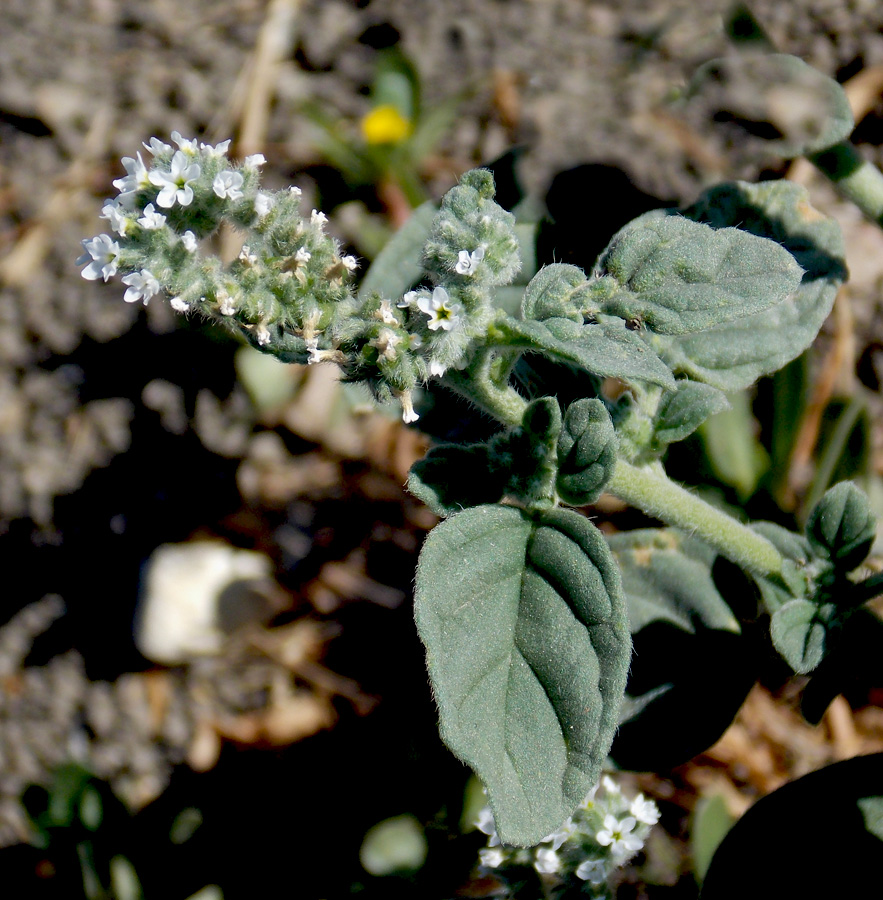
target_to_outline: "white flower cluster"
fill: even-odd
[[[624,864],[642,849],[650,829],[659,821],[659,812],[655,803],[641,795],[628,799],[609,775],[605,775],[597,786],[588,794],[572,817],[535,847],[530,849],[511,848],[501,844],[490,808],[486,807],[480,812],[476,827],[488,836],[488,846],[479,851],[481,866],[504,871],[507,867],[531,865],[543,876],[555,876],[562,880],[575,879],[584,883],[587,893],[603,897],[609,876],[614,869]]]

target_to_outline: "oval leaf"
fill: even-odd
[[[720,325],[701,334],[673,336],[645,333],[652,346],[674,371],[729,392],[745,389],[762,376],[774,372],[799,355],[812,343],[831,309],[838,289],[847,276],[842,235],[837,222],[812,208],[805,189],[790,182],[778,181],[753,185],[739,182],[717,186],[704,193],[695,204],[682,212],[684,216],[722,229],[735,224],[741,229],[776,242],[792,254],[804,272],[798,290],[777,305],[750,316]]]
[[[773,614],[770,629],[773,643],[777,650],[797,674],[805,674],[815,669],[824,657],[826,641],[826,626],[820,615],[819,606],[809,601],[798,598],[788,602]]]
[[[766,310],[780,303],[797,289],[803,272],[792,255],[774,242],[736,228],[715,229],[683,217],[651,215],[638,218],[617,233],[598,261],[594,274],[601,277],[612,276],[622,289],[600,303],[601,312],[645,324],[653,333],[669,335],[695,333]]]
[[[560,826],[596,782],[613,737],[626,679],[631,647],[618,570],[600,532],[585,517],[560,508],[532,518],[516,507],[480,506],[450,517],[429,534],[418,565],[415,605],[416,624],[427,651],[427,663],[439,711],[441,735],[448,747],[475,771],[486,786],[500,836],[506,844],[531,847]]]

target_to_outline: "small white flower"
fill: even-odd
[[[311,213],[311,225],[320,229],[321,230],[327,222],[328,218],[323,212],[313,209]]]
[[[311,258],[312,254],[303,247],[300,247],[294,257],[295,262],[301,265],[306,264]]]
[[[461,305],[450,300],[448,293],[443,287],[439,286],[434,289],[432,297],[421,297],[417,302],[419,310],[429,317],[428,327],[434,331],[440,329],[450,331],[459,325]]]
[[[555,875],[561,871],[561,860],[556,852],[549,847],[538,847],[533,866],[541,875]]]
[[[106,234],[101,234],[91,239],[81,240],[82,245],[87,252],[76,259],[76,265],[88,264],[81,274],[87,280],[96,280],[103,277],[105,282],[116,273],[118,266],[117,257],[120,250],[119,244]]]
[[[233,316],[237,311],[232,299],[228,294],[224,293],[218,297],[219,307],[219,312],[225,316]]]
[[[604,820],[602,829],[596,835],[596,840],[603,846],[609,846],[614,857],[624,860],[642,848],[643,842],[638,836],[632,833],[636,826],[637,822],[634,816],[628,816],[619,821],[613,814],[607,814]]]
[[[380,357],[392,361],[397,356],[396,346],[401,343],[402,338],[390,329],[385,328],[380,330],[378,336],[370,341],[369,345],[377,349]]]
[[[128,286],[123,299],[130,303],[143,300],[145,307],[151,298],[160,292],[161,286],[153,274],[149,270],[143,269],[138,273],[133,273],[123,277],[122,282]]]
[[[601,780],[600,785],[604,790],[606,796],[612,799],[620,797],[622,793],[621,789],[617,783],[608,775],[604,775]]]
[[[226,156],[228,150],[231,143],[231,139],[228,139],[213,146],[205,143],[200,143],[199,146],[200,150],[205,156],[216,158]]]
[[[258,192],[255,199],[255,212],[258,218],[264,218],[269,212],[275,204],[275,199],[270,195],[264,192]]]
[[[255,169],[267,162],[263,154],[257,153],[245,157],[243,164],[246,168]]]
[[[186,250],[191,253],[196,252],[198,245],[197,239],[195,234],[192,230],[188,230],[181,236],[181,240],[184,245]]]
[[[447,369],[447,366],[435,360],[430,360],[430,375],[439,377],[443,376]]]
[[[423,341],[419,334],[414,333],[409,335],[409,349],[416,350],[423,346]]]
[[[458,252],[458,261],[455,266],[455,270],[458,274],[467,275],[473,275],[478,265],[484,257],[485,251],[483,247],[478,247],[471,253],[465,249]]]
[[[198,155],[198,143],[196,139],[186,139],[177,131],[173,131],[171,134],[172,140],[179,146],[180,150],[192,156]]]
[[[606,880],[607,874],[605,862],[602,860],[586,860],[579,865],[575,872],[577,877],[594,885],[600,885]]]
[[[505,855],[501,848],[497,847],[491,848],[483,848],[479,850],[479,857],[481,865],[487,868],[499,868],[505,863]]]
[[[416,302],[418,295],[417,291],[412,290],[405,293],[402,299],[397,302],[397,307],[404,309],[413,306]]]
[[[397,324],[397,321],[391,307],[391,301],[382,298],[379,310],[374,314],[386,324]]]
[[[137,223],[147,230],[155,230],[163,227],[166,221],[166,216],[156,211],[152,203],[145,207],[143,216],[137,220]]]
[[[113,185],[120,191],[120,201],[124,202],[133,197],[136,192],[150,186],[150,174],[144,164],[139,151],[135,158],[123,157],[121,161],[128,174],[124,177],[113,181]]]
[[[239,260],[251,266],[255,266],[259,261],[258,257],[247,244],[244,244],[238,256]]]
[[[227,170],[218,173],[215,177],[212,184],[213,191],[219,198],[234,201],[242,198],[243,193],[240,189],[244,180],[242,174],[236,171]]]
[[[543,842],[552,842],[552,849],[557,851],[565,841],[577,831],[577,827],[572,818],[568,818],[560,828],[543,839]]]
[[[259,323],[255,329],[255,334],[257,341],[260,346],[265,346],[269,344],[271,340],[271,335],[269,330],[264,323]]]
[[[630,806],[629,811],[635,818],[638,822],[649,825],[655,825],[659,820],[659,810],[655,803],[651,800],[645,799],[643,794],[639,794],[632,802]]]
[[[118,198],[105,201],[100,217],[108,220],[113,231],[120,235],[125,235],[131,225],[132,219],[124,213],[124,208]]]
[[[501,842],[495,828],[495,821],[490,807],[485,806],[478,812],[478,817],[475,823],[476,828],[485,834],[489,836],[488,847],[494,847],[499,846]]]
[[[349,255],[341,257],[341,262],[344,267],[350,272],[354,272],[358,267],[358,263],[355,257]]]
[[[600,783],[594,786],[580,803],[578,809],[583,810],[591,809],[595,804],[595,796],[600,786]]]
[[[162,153],[167,152],[172,150],[171,145],[167,144],[155,137],[151,137],[149,143],[142,143],[145,149],[153,155],[155,156]]]
[[[181,150],[175,152],[168,172],[155,170],[149,174],[150,183],[161,188],[155,202],[162,208],[171,208],[176,202],[183,206],[189,205],[193,199],[193,191],[191,184],[201,175],[201,166],[197,163],[191,163],[189,157]]]
[[[302,195],[302,191],[299,187],[295,186],[289,186],[288,190],[291,195],[295,197],[298,197]]]
[[[410,391],[404,391],[398,396],[403,409],[402,418],[404,423],[409,424],[418,420],[419,416],[414,410],[412,397]],[[488,841],[488,846],[493,847],[501,843],[498,836],[495,831]]]
[[[190,308],[188,304],[179,297],[173,297],[170,301],[171,306],[176,312],[183,313],[189,311]]]

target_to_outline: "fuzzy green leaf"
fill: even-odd
[[[603,402],[597,399],[582,399],[568,405],[558,443],[558,467],[557,490],[564,502],[577,507],[596,502],[612,473],[616,462],[617,439],[612,421]]]
[[[714,629],[739,633],[740,627],[729,606],[717,590],[710,571],[717,553],[705,543],[691,538],[673,529],[641,529],[608,536],[608,542],[620,567],[632,634],[636,633],[654,621],[668,621],[684,631],[695,632],[698,624],[702,629]]]
[[[531,280],[524,293],[521,311],[522,318],[526,320],[534,319],[540,321],[551,318],[565,318],[582,324],[581,297],[588,280],[584,272],[576,266],[564,264],[554,264],[543,267]]]
[[[651,215],[638,218],[618,232],[599,259],[594,274],[599,277],[613,277],[620,288],[607,298],[600,298],[600,312],[639,322],[655,333],[669,335],[695,333],[766,310],[778,304],[795,291],[803,273],[791,254],[774,243],[736,228],[715,229],[682,217]]]
[[[499,501],[506,491],[507,473],[501,469],[491,471],[487,444],[460,445],[442,444],[429,450],[424,458],[415,462],[410,471],[407,486],[409,491],[425,504],[437,515],[445,517],[465,508]]]
[[[753,185],[739,182],[711,188],[693,205],[680,214],[720,229],[735,225],[752,234],[771,239],[792,254],[804,272],[799,288],[782,302],[766,310],[717,326],[700,334],[672,336],[644,333],[653,347],[675,372],[730,392],[746,388],[764,375],[774,372],[799,355],[812,343],[832,307],[837,290],[847,276],[842,235],[836,222],[812,209],[805,189],[789,182],[779,181]]]
[[[819,152],[847,138],[854,128],[854,122],[849,102],[843,89],[838,83],[794,56],[783,54],[734,54],[728,57],[711,60],[699,68],[692,79],[687,92],[691,102],[705,106],[705,118],[728,122],[741,127],[743,134],[765,139],[771,151],[782,157],[790,158]]]
[[[613,737],[630,657],[628,626],[617,567],[601,534],[586,518],[562,508],[533,517],[512,506],[480,506],[452,516],[431,532],[424,545],[417,573],[415,612],[418,629],[427,651],[427,663],[439,711],[441,736],[454,754],[473,768],[486,787],[502,841],[517,846],[533,846],[562,824],[596,781]]]
[[[867,496],[851,482],[841,482],[828,490],[812,511],[806,524],[806,535],[812,547],[821,555],[830,559],[839,570],[848,573],[861,564],[868,554],[876,536],[877,524]]]
[[[773,614],[770,628],[773,644],[777,650],[797,674],[805,674],[816,668],[825,656],[827,623],[823,610],[816,604],[804,599],[795,599],[786,603]]]
[[[717,389],[703,383],[684,379],[677,382],[677,392],[669,393],[663,397],[653,423],[654,431],[651,446],[655,451],[661,451],[670,444],[682,440],[691,434],[709,417],[730,408],[730,404],[725,395]]]
[[[502,346],[540,352],[555,359],[576,365],[595,375],[629,380],[641,380],[671,389],[675,386],[674,378],[668,368],[648,345],[635,332],[628,330],[621,319],[613,318],[584,326],[567,318],[555,317],[541,321],[522,321],[506,316],[495,323],[496,339]]]

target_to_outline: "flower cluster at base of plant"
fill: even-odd
[[[641,794],[629,799],[609,775],[605,775],[558,830],[547,836],[538,846],[527,849],[509,847],[501,843],[490,807],[481,809],[476,826],[489,837],[487,847],[479,851],[481,866],[505,877],[506,869],[531,866],[542,876],[559,880],[583,882],[583,888],[588,894],[598,897],[606,896],[608,878],[614,870],[629,861],[642,849],[651,829],[659,820],[659,812],[655,803]]]
[[[399,399],[406,423],[416,420],[411,393],[419,384],[469,363],[475,340],[483,336],[493,312],[491,287],[511,281],[521,265],[513,217],[493,202],[494,184],[489,171],[468,172],[444,200],[425,251],[431,284],[395,298],[356,296],[352,281],[358,265],[325,230],[327,218],[322,211],[300,212],[301,192],[296,186],[278,192],[261,190],[259,172],[265,157],[256,153],[238,164],[227,159],[229,140],[213,146],[172,133],[173,146],[154,137],[143,145],[148,155],[122,158],[127,175],[114,181],[119,195],[105,201],[101,214],[113,231],[82,241],[85,252],[77,261],[86,280],[108,280],[119,273],[126,288],[124,301],[149,303],[156,296],[166,296],[175,311],[213,319],[245,337],[253,346],[286,362],[309,364],[330,361],[340,365],[346,380],[366,382],[380,401]],[[206,251],[206,242],[224,223],[245,234],[239,256],[228,265]]]

